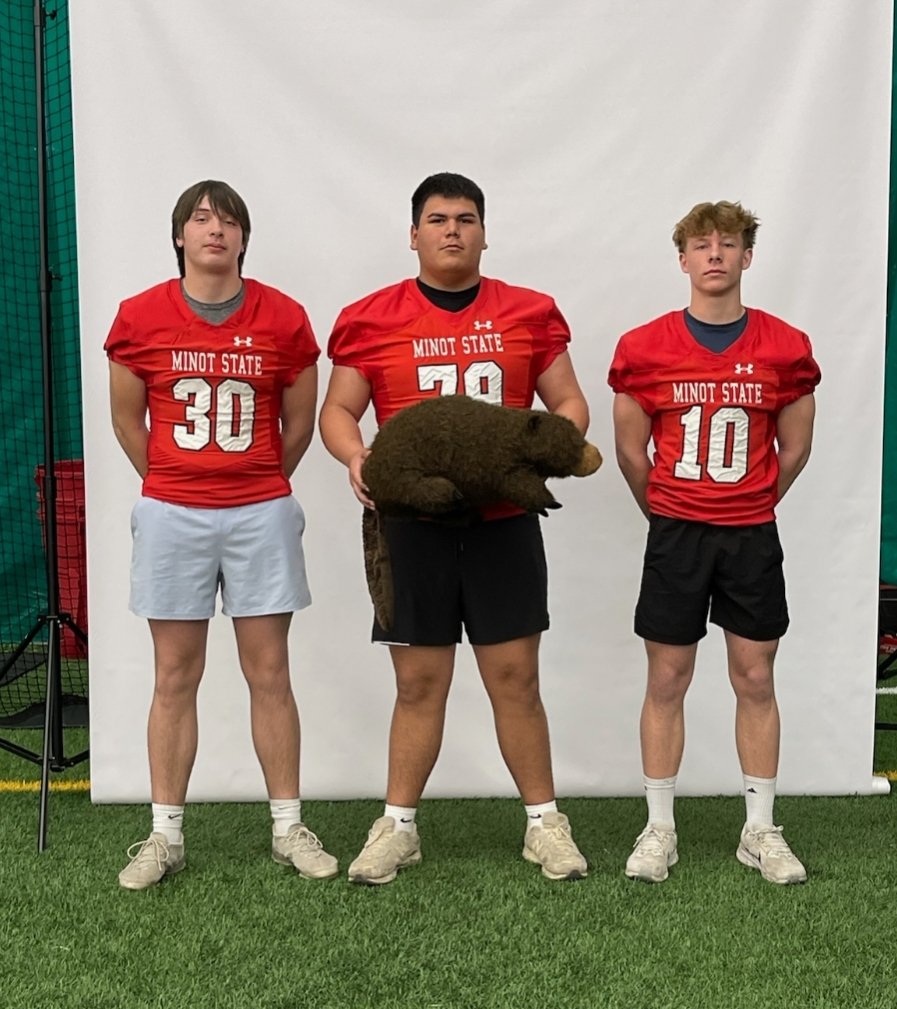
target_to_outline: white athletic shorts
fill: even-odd
[[[301,610],[311,604],[302,545],[305,518],[301,505],[291,494],[264,502],[227,508],[191,508],[141,496],[131,512],[132,548],[130,608],[137,616],[153,619],[205,620],[215,615],[217,591],[220,585],[223,614],[233,617],[269,615]]]

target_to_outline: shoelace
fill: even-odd
[[[789,856],[794,857],[789,846],[782,836],[783,826],[773,826],[750,832],[757,838],[757,843],[764,846],[766,856]]]
[[[150,837],[143,841],[136,842],[127,849],[127,856],[133,862],[146,856],[147,859],[152,858],[161,871],[169,858],[169,847],[164,841],[154,837]]]
[[[661,856],[665,854],[663,837],[660,832],[653,828],[646,828],[638,837],[634,845],[634,849],[638,849],[644,854]]]
[[[569,824],[558,823],[550,826],[543,826],[542,830],[547,834],[551,836],[552,840],[569,849],[575,848],[575,844],[572,838],[572,832]]]
[[[372,827],[368,834],[368,837],[364,845],[365,849],[371,848],[381,842],[388,846],[397,833],[395,830],[391,832],[382,827],[376,829]]]
[[[299,846],[311,851],[318,849],[323,849],[323,844],[317,836],[307,828],[303,826],[289,832],[287,836],[289,841],[297,846]]]

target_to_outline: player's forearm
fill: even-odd
[[[779,449],[778,456],[779,472],[777,486],[778,500],[781,500],[804,468],[810,456],[811,448],[809,443],[797,449]]]
[[[365,507],[374,508],[374,502],[369,496],[362,475],[362,466],[370,450],[365,447],[357,419],[354,413],[339,404],[325,402],[319,421],[322,439],[329,452],[347,467],[350,486],[358,499]]]
[[[584,396],[570,396],[561,401],[552,408],[551,412],[567,418],[577,427],[581,434],[585,435],[589,427],[590,417],[588,406]]]
[[[647,453],[633,453],[617,447],[617,459],[619,467],[634,498],[640,509],[647,519],[649,515],[647,496],[648,481],[651,469],[651,463]]]
[[[148,468],[148,457],[147,450],[148,446],[149,432],[145,425],[139,424],[122,422],[113,418],[113,429],[117,439],[129,460],[141,478],[145,478]]]
[[[815,413],[815,397],[809,393],[785,407],[778,415],[776,429],[777,455],[779,471],[777,491],[780,501],[805,466],[811,451]]]
[[[360,428],[357,419],[347,410],[339,405],[325,402],[320,415],[319,426],[323,442],[329,453],[346,466],[365,448]]]
[[[282,445],[282,464],[285,475],[289,478],[295,471],[310,445],[313,438],[314,430],[313,426],[304,425],[296,430],[285,427],[281,431]]]

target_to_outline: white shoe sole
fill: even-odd
[[[635,880],[639,880],[648,883],[659,883],[665,881],[669,876],[669,868],[677,864],[678,860],[678,852],[675,850],[668,856],[666,869],[664,870],[662,875],[654,876],[635,870],[631,872],[627,866],[625,873],[626,877]]]
[[[287,866],[295,870],[302,878],[311,879],[329,879],[337,877],[339,870],[338,864],[330,871],[314,874],[306,872],[301,869],[288,857],[277,852],[272,849],[272,858],[276,863]]]
[[[739,844],[736,854],[738,861],[747,867],[758,870],[763,878],[772,883],[779,885],[788,885],[802,883],[806,881],[807,877],[806,872],[801,875],[782,879],[773,877],[766,872],[759,858],[751,853],[743,844]]]
[[[353,873],[350,868],[348,877],[350,883],[361,885],[381,885],[389,883],[395,880],[399,870],[419,864],[422,859],[421,851],[417,851],[408,856],[406,859],[397,864],[395,868],[388,874],[378,877],[371,876],[360,873]]]
[[[588,874],[588,870],[582,870],[574,869],[570,870],[566,873],[554,873],[548,870],[546,867],[532,851],[525,846],[522,853],[523,858],[529,862],[540,866],[543,875],[547,878],[554,881],[575,881],[581,879],[586,878]]]
[[[186,866],[186,860],[184,857],[181,861],[166,867],[165,871],[160,879],[153,881],[144,883],[136,881],[125,881],[119,875],[119,883],[121,887],[133,891],[141,891],[147,889],[160,883],[168,876],[173,875],[183,870]]]

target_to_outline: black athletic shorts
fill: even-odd
[[[635,632],[642,638],[660,643],[686,645],[696,642],[706,634],[708,620],[744,638],[759,641],[777,640],[786,632],[789,623],[783,571],[783,556],[775,521],[752,526],[722,526],[651,515],[640,592],[635,614]]]
[[[442,646],[462,641],[462,625],[471,644],[495,644],[539,633],[550,626],[547,605],[547,567],[538,516],[528,514],[459,526],[411,517],[387,517],[385,527],[395,592],[393,628],[387,633],[374,621],[372,641],[400,644]]]

